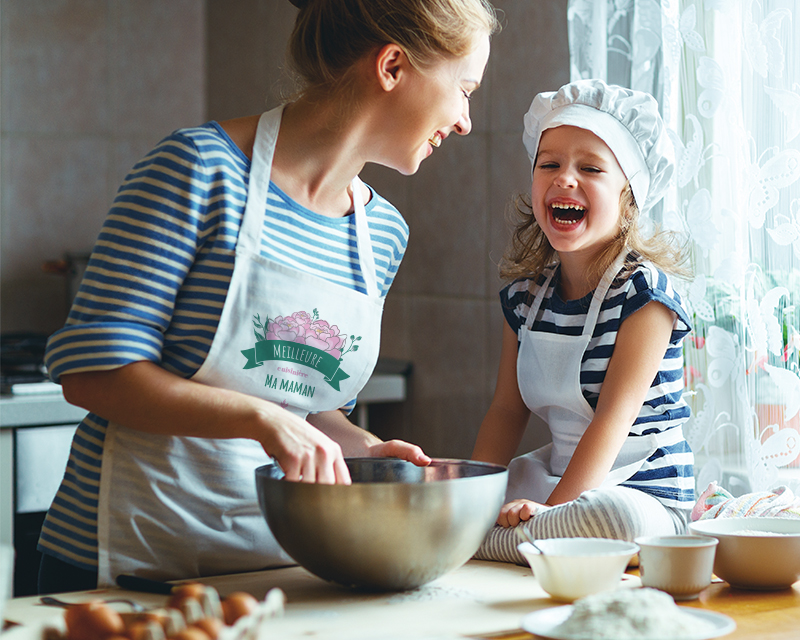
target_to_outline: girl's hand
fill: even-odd
[[[541,505],[532,501],[524,499],[517,499],[506,504],[501,508],[500,513],[497,519],[497,524],[505,528],[517,526],[522,521],[530,520],[538,511]]]
[[[431,458],[425,454],[420,447],[401,440],[392,440],[372,445],[368,449],[368,456],[373,457],[390,457],[399,458],[413,463],[419,466],[426,466],[430,464]]]

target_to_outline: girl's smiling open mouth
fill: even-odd
[[[576,203],[558,202],[552,202],[549,206],[550,214],[555,224],[565,226],[573,226],[580,222],[585,216],[586,212],[586,208],[582,205]]]

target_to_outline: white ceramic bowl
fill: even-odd
[[[719,539],[714,562],[714,573],[734,587],[763,590],[769,590],[787,588],[800,579],[800,519],[746,517],[748,518],[725,518],[702,520],[690,524],[689,529],[693,534],[711,536]]]
[[[639,550],[638,545],[630,542],[598,538],[560,538],[537,540],[536,543],[545,554],[540,554],[529,542],[518,544],[518,550],[528,561],[541,587],[553,598],[561,601],[570,602],[588,595],[615,588],[619,585],[622,575],[630,560]]]

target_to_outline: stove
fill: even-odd
[[[48,334],[29,332],[0,333],[0,394],[22,394],[56,392],[60,390],[59,386],[49,381],[44,364],[44,357]]]

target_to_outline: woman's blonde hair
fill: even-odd
[[[333,89],[346,82],[350,71],[364,55],[389,43],[397,44],[402,48],[415,68],[424,70],[444,58],[461,57],[471,52],[477,34],[492,34],[500,29],[494,8],[487,0],[309,0],[302,3],[289,44],[289,59],[306,90],[322,88]]]
[[[625,246],[664,271],[679,277],[689,277],[689,271],[686,265],[688,257],[685,247],[672,232],[656,230],[652,235],[645,237],[641,230],[639,210],[629,184],[620,195],[620,229],[614,240],[596,256],[588,275],[590,280],[599,280],[603,273]],[[513,208],[516,219],[516,225],[509,248],[500,264],[500,277],[508,281],[524,277],[536,277],[556,259],[556,254],[543,231],[536,221],[529,196],[523,193],[515,199]]]

